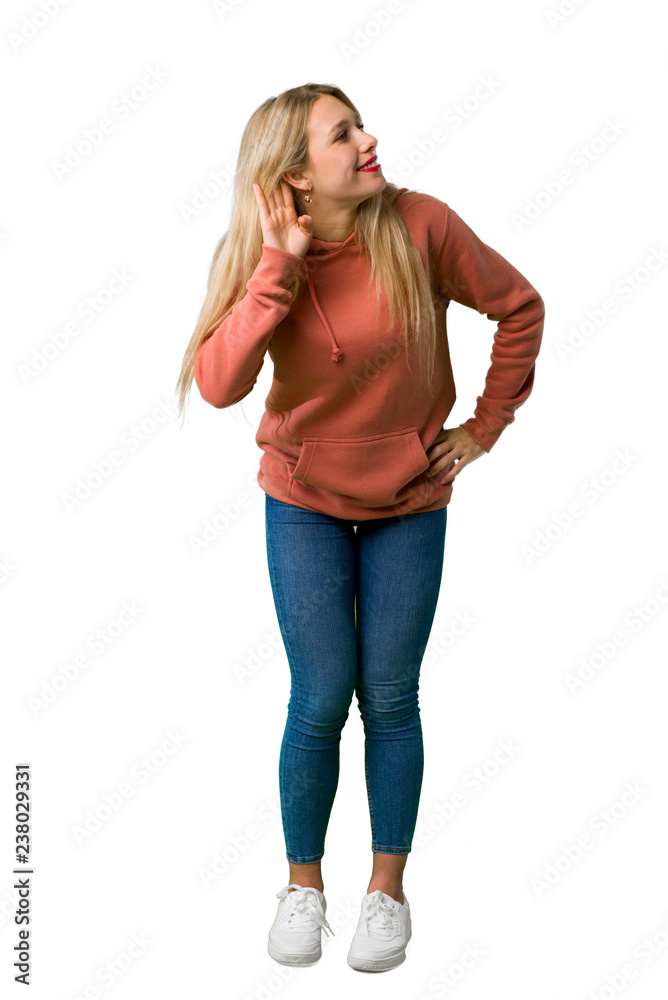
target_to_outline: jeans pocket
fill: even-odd
[[[409,496],[417,496],[416,504],[424,490],[421,474],[429,467],[430,463],[415,427],[409,427],[397,432],[354,438],[305,437],[297,463],[290,475],[290,495],[308,502],[309,488],[321,489],[353,499],[362,506],[379,507],[399,504]]]

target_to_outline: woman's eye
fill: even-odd
[[[346,130],[340,134],[337,140],[337,141],[347,134],[347,130]],[[359,129],[363,131],[364,129],[364,124],[360,123],[358,126]]]

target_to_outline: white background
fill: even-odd
[[[668,570],[665,526],[665,320],[658,310],[666,276],[665,35],[655,4],[610,2],[541,2],[275,4],[265,0],[214,3],[51,1],[3,4],[2,117],[2,507],[0,607],[3,625],[0,899],[0,962],[5,996],[24,995],[14,977],[14,764],[29,762],[32,770],[31,995],[40,998],[182,996],[246,998],[348,996],[489,998],[503,990],[517,998],[665,997],[668,972],[666,729],[664,669]],[[532,395],[491,452],[461,472],[449,506],[443,584],[420,687],[426,759],[418,828],[403,880],[414,924],[405,964],[386,975],[362,978],[345,961],[371,871],[370,831],[363,767],[363,730],[355,701],[342,736],[340,780],[322,866],[333,938],[323,935],[323,959],[311,969],[286,970],[266,954],[266,939],[288,871],[278,808],[278,756],[289,696],[289,675],[268,580],[256,431],[272,376],[270,358],[243,405],[216,411],[194,389],[184,426],[175,418],[175,382],[204,296],[211,255],[230,218],[232,176],[245,123],[265,98],[307,81],[336,83],[353,99],[374,136],[387,179],[440,197],[534,284],[547,304],[545,332]],[[448,322],[458,398],[446,427],[471,417],[487,371],[494,328],[484,317],[453,302]],[[61,171],[66,153],[106,116],[115,126],[78,164]],[[123,460],[74,507],[66,499],[116,450]],[[447,138],[420,157],[417,152],[439,126]],[[219,524],[199,553],[192,546],[209,521]],[[133,91],[136,103],[125,117],[112,109]],[[99,310],[89,323],[78,310],[90,296]],[[467,111],[457,126],[443,124],[457,104]],[[482,79],[496,81],[486,100],[474,96]],[[99,628],[109,641],[97,653],[89,639]],[[517,226],[530,201],[539,204],[531,221]],[[485,781],[476,793],[469,776],[479,766]],[[576,328],[582,331],[578,346],[561,356]],[[590,679],[569,687],[588,660]],[[516,749],[494,762],[502,740]],[[469,948],[478,956],[470,967],[459,964]],[[457,615],[471,623],[456,635]],[[564,169],[573,183],[556,188]]]

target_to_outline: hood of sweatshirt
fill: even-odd
[[[332,328],[323,311],[316,295],[310,262],[313,258],[336,255],[352,251],[356,253],[360,251],[355,241],[355,235],[354,230],[344,241],[329,241],[313,238],[306,253],[302,267],[305,274],[311,297],[320,320],[329,337],[331,348],[330,359],[334,362],[342,361],[343,353],[337,342]],[[395,191],[391,199],[392,203],[405,192],[409,190],[406,186]]]

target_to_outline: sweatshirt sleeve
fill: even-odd
[[[439,288],[443,296],[486,314],[488,319],[498,323],[494,336],[491,361],[482,395],[478,397],[474,415],[461,425],[484,450],[489,452],[507,426],[514,421],[516,409],[525,402],[533,388],[536,360],[542,340],[545,309],[541,296],[525,277],[499,253],[481,241],[455,211],[448,206],[444,232],[438,259]]]
[[[288,315],[292,300],[288,285],[302,262],[303,257],[262,243],[262,257],[246,284],[247,292],[217,329],[200,346],[195,357],[193,374],[202,398],[215,407],[224,408],[233,405],[250,393],[264,363],[264,358],[275,327]]]

